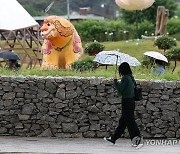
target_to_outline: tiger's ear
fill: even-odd
[[[71,25],[68,27],[63,26],[60,21],[56,20],[54,22],[55,27],[61,36],[67,37],[72,35],[73,33],[73,27]]]

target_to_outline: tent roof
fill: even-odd
[[[0,0],[0,30],[14,30],[26,28],[34,26],[38,24],[28,12],[21,6],[17,0]]]

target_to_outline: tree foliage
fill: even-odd
[[[67,0],[61,0],[56,2],[46,14],[44,11],[47,7],[53,0],[18,0],[18,1],[32,16],[45,15],[63,15],[67,14]],[[114,15],[112,12],[114,12],[115,8],[117,8],[117,7],[114,0],[113,1],[105,0],[69,0],[70,6],[70,12],[80,12],[80,8],[85,7],[90,7],[90,11],[98,15],[102,15],[102,13],[104,13]],[[101,7],[101,4],[104,4],[104,8]],[[104,11],[106,12],[103,12]]]
[[[33,16],[37,16],[46,14],[44,12],[44,11],[46,7],[50,4],[51,0],[30,0],[32,1],[26,0],[18,0],[19,3]]]
[[[172,35],[180,33],[180,19],[170,19],[169,21],[168,19],[167,30],[168,34],[169,32],[169,35]]]
[[[175,15],[179,17],[180,19],[180,2],[179,2],[176,10]]]
[[[127,24],[122,20],[99,20],[101,21],[93,20],[81,20],[83,21],[73,22],[73,24],[81,37],[82,40],[87,41],[93,41],[95,40],[100,42],[109,40],[111,41],[115,41],[134,38],[136,33],[135,28],[135,24]],[[154,32],[154,25],[150,22],[146,20],[139,24],[140,29],[139,31],[139,35],[145,35],[143,34],[150,35]]]

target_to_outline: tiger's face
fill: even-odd
[[[41,30],[41,34],[43,39],[45,39],[50,40],[61,36],[66,37],[68,37],[72,35],[74,30],[74,29],[70,22],[63,18],[55,16],[50,16],[48,17],[44,20],[44,21],[42,26],[40,30]]]

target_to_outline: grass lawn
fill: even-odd
[[[147,51],[156,51],[161,53],[165,53],[164,52],[163,50],[159,50],[155,45],[154,47],[154,41],[152,40],[143,40],[137,41],[129,40],[131,41],[126,41],[110,42],[106,42],[102,43],[105,45],[105,50],[115,50],[119,49],[120,52],[126,53],[137,58],[140,62],[142,59],[143,53]],[[180,41],[178,41],[178,46],[180,46]]]
[[[115,66],[108,66],[106,71],[106,66],[101,66],[95,70],[94,71],[82,72],[70,70],[52,70],[48,71],[40,70],[40,68],[38,65],[36,68],[32,69],[25,69],[27,68],[24,64],[22,68],[20,71],[16,72],[11,71],[3,69],[2,67],[0,70],[0,74],[9,76],[16,75],[23,75],[27,76],[27,75],[48,76],[83,76],[88,77],[92,76],[99,77],[114,77],[115,71]],[[131,40],[127,41],[109,42],[107,42],[101,43],[105,45],[105,50],[115,50],[119,49],[119,51],[123,52],[135,57],[140,61],[142,60],[143,54],[144,52],[149,51],[157,51],[163,53],[164,53],[164,51],[157,49],[157,47],[153,45],[155,41],[151,40],[144,40],[136,41]],[[178,61],[178,65],[173,73],[172,74],[172,69],[174,65],[172,61],[168,67],[166,67],[166,73],[162,75],[158,76],[154,76],[150,74],[150,68],[145,68],[141,66],[136,67],[132,67],[133,73],[136,79],[148,79],[146,80],[155,79],[178,80],[180,80],[180,64]],[[180,42],[178,42],[178,46],[180,46]]]

